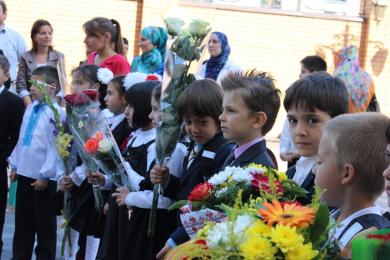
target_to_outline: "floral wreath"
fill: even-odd
[[[114,78],[114,75],[112,71],[107,68],[99,68],[97,72],[97,77],[100,82],[106,85]]]

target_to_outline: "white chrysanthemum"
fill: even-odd
[[[264,174],[265,171],[266,173],[266,169],[263,167],[257,167],[251,166],[253,167],[249,167],[245,168],[246,171],[253,174]]]
[[[100,82],[104,84],[108,84],[108,83],[114,76],[113,72],[107,68],[99,68],[97,72],[97,77]]]
[[[236,220],[235,222],[234,229],[234,233],[239,236],[250,226],[253,221],[253,219],[251,216],[247,215],[239,215]]]
[[[252,178],[252,174],[251,176],[250,171],[248,171],[245,169],[238,169],[240,170],[236,170],[232,176],[232,180],[239,182],[247,182],[245,183],[251,182]]]
[[[211,248],[215,247],[221,242],[226,242],[227,240],[229,229],[228,231],[228,226],[226,222],[221,222],[223,223],[218,223],[213,227],[211,231],[209,231],[206,239],[207,243],[207,245]]]
[[[212,176],[208,181],[210,183],[214,186],[215,186],[219,185],[223,183],[232,175],[232,171],[225,169],[225,170],[218,173]],[[228,166],[227,168],[229,168]]]
[[[227,191],[227,187],[225,187],[221,189],[216,191],[215,193],[215,197],[218,198],[219,198]]]
[[[132,87],[134,85],[138,83],[144,82],[147,76],[147,74],[139,72],[134,72],[126,75],[126,76],[123,80],[123,86],[125,87],[126,91]]]

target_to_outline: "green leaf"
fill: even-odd
[[[327,229],[329,222],[329,216],[330,216],[329,212],[329,208],[324,204],[320,204],[316,215],[314,221],[312,228],[311,227],[310,241],[318,241],[318,240]]]
[[[168,210],[170,211],[178,209],[186,205],[187,205],[188,200],[187,202],[187,200],[180,200],[176,202],[170,206]]]

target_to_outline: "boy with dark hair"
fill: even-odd
[[[380,208],[374,205],[375,201],[382,193],[384,189],[384,180],[382,173],[388,165],[388,161],[384,152],[387,144],[384,133],[390,122],[390,118],[378,113],[358,113],[338,116],[327,123],[324,128],[318,151],[318,165],[315,170],[315,183],[322,189],[321,200],[329,206],[339,209],[332,214],[338,224],[332,236],[338,241],[344,256],[350,257],[349,242],[358,234],[365,230],[381,229],[390,227],[390,221],[381,215]]]
[[[17,143],[19,132],[24,110],[24,106],[22,100],[17,96],[7,90],[4,84],[9,78],[9,71],[10,65],[6,57],[0,54],[0,119],[1,123],[0,130],[0,259],[1,257],[2,247],[3,243],[1,238],[4,224],[7,201],[8,184],[7,177],[7,165],[8,167],[7,159]]]
[[[63,163],[59,155],[55,146],[55,138],[54,134],[56,127],[54,113],[45,102],[44,96],[34,84],[31,88],[31,94],[34,102],[28,106],[24,115],[18,142],[9,159],[12,171],[13,178],[17,174],[18,180],[17,193],[16,198],[17,202],[15,212],[15,229],[13,243],[13,259],[31,259],[35,238],[37,234],[37,244],[35,251],[37,259],[55,259],[56,245],[56,227],[57,229],[55,206],[56,180],[56,176],[63,174]],[[42,66],[33,71],[31,78],[45,85],[45,90],[49,97],[54,99],[56,94],[59,90],[59,82],[57,70],[49,66]],[[57,103],[53,102],[60,115],[60,120],[65,121],[65,112],[59,107]]]
[[[264,136],[271,130],[275,122],[280,105],[280,92],[274,85],[273,79],[269,74],[253,70],[244,74],[240,72],[230,74],[223,79],[221,83],[224,94],[223,101],[223,111],[219,118],[221,122],[221,129],[225,138],[236,143],[236,146],[226,160],[222,168],[229,166],[236,166],[241,167],[246,166],[252,163],[261,164],[268,167],[276,168],[277,166],[275,157],[269,149],[267,149]]]
[[[315,56],[308,56],[301,60],[301,72],[299,77],[302,78],[310,74],[310,73],[324,71],[325,73],[327,69],[327,65],[325,60],[324,60],[319,56],[313,55]]]
[[[348,112],[348,92],[343,82],[339,79],[331,76],[325,72],[315,72],[295,82],[287,89],[284,101],[284,107],[287,112],[287,116],[289,123],[290,132],[295,146],[301,156],[296,165],[288,169],[287,175],[308,191],[308,198],[301,201],[308,204],[314,191],[314,177],[312,170],[316,162],[316,155],[324,124],[332,118],[338,115],[343,114]]]

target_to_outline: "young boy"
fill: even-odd
[[[324,132],[320,142],[318,153],[318,165],[315,170],[315,182],[323,191],[320,199],[330,207],[339,208],[332,214],[338,225],[332,236],[338,240],[341,249],[348,257],[348,243],[359,233],[368,229],[381,229],[390,227],[390,221],[381,215],[380,209],[373,204],[384,190],[384,179],[382,174],[388,164],[385,152],[387,142],[384,134],[390,122],[390,118],[378,113],[357,113],[338,116],[327,123],[324,128]]]
[[[254,70],[244,74],[239,72],[230,74],[222,80],[221,84],[224,93],[223,100],[223,111],[219,118],[221,122],[221,129],[225,138],[236,143],[235,147],[224,163],[222,169],[228,166],[234,166],[243,167],[253,163],[260,164],[273,168],[277,167],[275,157],[270,150],[267,149],[264,137],[273,127],[280,105],[279,91],[274,85],[273,80],[268,74],[258,72]]]
[[[4,56],[0,55],[0,113],[1,117],[0,134],[0,258],[1,260],[2,244],[2,234],[5,216],[7,201],[8,182],[7,179],[7,165],[8,167],[7,159],[17,143],[21,122],[23,117],[24,107],[22,100],[17,96],[7,90],[4,84],[9,78],[9,71],[10,65],[8,61]]]
[[[308,56],[301,60],[301,72],[299,76],[299,78],[303,78],[314,72],[318,72],[322,71],[326,72],[327,68],[327,65],[325,61],[319,56],[313,55],[315,56]]]
[[[35,249],[36,259],[55,259],[56,245],[56,216],[55,209],[56,175],[62,174],[60,169],[64,167],[56,149],[54,132],[56,131],[54,116],[53,112],[44,101],[44,98],[37,87],[33,85],[31,88],[31,94],[34,101],[27,109],[24,115],[18,142],[9,159],[12,171],[11,175],[14,176],[17,174],[18,182],[16,199],[17,201],[15,212],[15,229],[13,243],[13,259],[31,259],[35,238],[37,234],[37,245]],[[44,83],[46,91],[53,101],[60,88],[60,86],[57,69],[49,66],[42,66],[33,71],[31,78]],[[65,116],[63,111],[55,102],[54,104],[60,114],[60,118],[64,120]]]
[[[154,183],[164,183],[169,178],[164,191],[164,195],[176,200],[186,200],[190,193],[197,184],[202,183],[209,177],[215,173],[221,166],[232,149],[233,144],[229,144],[224,138],[220,130],[220,123],[218,118],[222,111],[222,104],[223,96],[220,86],[214,81],[208,79],[198,80],[190,84],[181,95],[176,106],[180,117],[183,118],[186,132],[191,140],[188,150],[188,154],[180,164],[184,166],[182,171],[178,173],[171,172],[167,177],[168,170],[165,166],[162,170],[157,164],[151,171],[151,181]],[[157,259],[161,259],[169,249],[185,242],[190,239],[183,226],[180,220],[180,214],[178,211],[178,220],[177,227],[174,232],[170,234],[169,238],[166,244],[157,256]],[[157,177],[164,174],[163,179]]]
[[[384,170],[383,174],[385,181],[385,190],[387,197],[388,201],[388,205],[390,208],[390,124],[389,124],[386,130],[386,139],[387,143],[386,152],[386,156],[388,164],[387,168]],[[384,216],[390,221],[390,213],[388,210],[385,214],[384,212]]]
[[[324,72],[315,72],[295,82],[287,89],[284,101],[284,107],[287,112],[287,116],[289,123],[290,132],[295,146],[301,156],[296,165],[288,169],[287,175],[302,187],[308,191],[307,199],[303,199],[301,203],[309,203],[314,190],[314,177],[312,170],[316,162],[316,155],[324,124],[332,118],[338,115],[343,114],[348,112],[348,93],[344,83],[340,80],[331,76]]]

